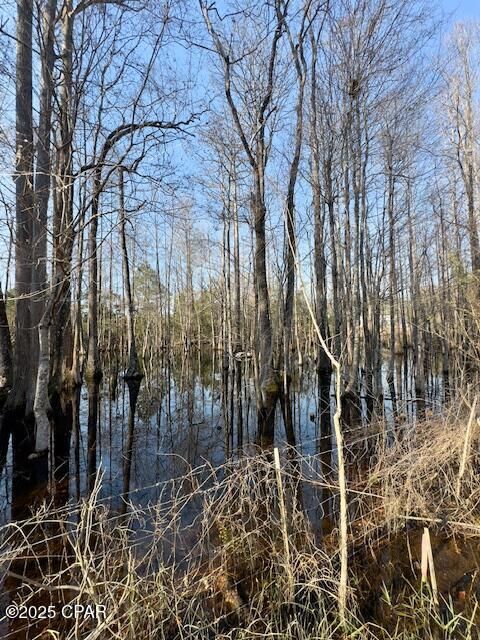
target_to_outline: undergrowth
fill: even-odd
[[[327,505],[335,507],[337,490],[334,468],[326,472],[325,455],[303,456],[291,449],[282,452],[282,498],[287,506],[288,522],[282,522],[273,458],[269,453],[257,452],[217,468],[205,465],[175,480],[158,485],[159,497],[155,503],[139,508],[131,494],[126,516],[114,512],[99,498],[102,480],[101,472],[91,496],[80,504],[59,508],[45,502],[30,518],[0,528],[0,568],[3,573],[4,604],[9,600],[33,606],[70,603],[105,606],[105,614],[96,619],[46,620],[28,626],[25,620],[7,623],[3,618],[4,637],[83,639],[160,640],[218,638],[246,639],[273,638],[295,639],[370,638],[405,640],[415,638],[465,640],[479,637],[476,562],[480,525],[480,488],[477,482],[479,425],[475,419],[466,444],[467,409],[460,408],[441,417],[430,417],[414,427],[387,433],[384,425],[368,435],[368,443],[346,439],[347,458],[357,462],[349,465],[349,553],[348,618],[341,621],[338,615],[338,529]],[[438,566],[438,594],[432,592],[430,579],[421,580],[420,534],[426,525],[432,532],[434,558]],[[459,483],[460,461],[467,451],[466,463]],[[288,531],[288,549],[282,531],[285,525]]]

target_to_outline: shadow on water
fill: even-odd
[[[321,524],[322,534],[328,532],[329,528],[328,524],[332,517],[333,513],[333,495],[328,483],[333,475],[333,466],[332,462],[333,454],[333,445],[331,415],[330,392],[330,387],[329,380],[323,381],[319,378],[318,389],[318,408],[319,418],[318,422],[320,431],[318,441],[318,451],[321,467],[321,475],[325,483],[324,487],[320,489],[320,499],[321,513],[317,515],[318,520]]]
[[[88,494],[93,491],[95,484],[97,472],[97,448],[98,426],[99,400],[99,382],[95,380],[89,383],[87,387],[88,395],[88,407],[87,430],[87,467],[88,489]]]
[[[131,481],[132,459],[134,449],[135,431],[135,417],[138,398],[141,384],[140,380],[130,379],[127,383],[129,399],[128,426],[127,442],[124,455],[123,484],[123,495],[124,499],[120,507],[120,513],[125,514],[127,510],[127,500],[130,489]]]
[[[58,405],[53,407],[53,417],[54,451],[55,462],[52,481],[54,502],[56,506],[61,506],[67,503],[70,497],[69,485],[71,472],[70,473],[71,458],[70,454],[71,448],[74,416],[77,399],[77,395],[75,392],[73,395],[65,396],[58,400]]]
[[[2,416],[0,416],[0,483],[7,460],[7,456],[8,452],[10,435],[10,431]]]

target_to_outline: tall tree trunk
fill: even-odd
[[[237,179],[234,167],[232,180],[233,184],[233,193],[232,206],[233,210],[234,256],[234,301],[235,306],[233,328],[234,326],[233,347],[234,355],[242,351],[242,337],[241,333],[242,327],[241,302],[240,260],[240,243],[237,194]],[[235,377],[236,410],[237,414],[237,445],[240,449],[243,445],[243,415],[242,392],[242,360],[238,357],[234,357]]]
[[[95,169],[94,178],[93,195],[89,228],[88,247],[88,269],[89,277],[88,300],[88,355],[85,376],[88,381],[99,381],[102,376],[101,367],[99,357],[98,330],[98,256],[97,237],[99,217],[99,202],[101,187],[101,164],[99,163]]]
[[[201,8],[204,19],[217,51],[223,63],[225,94],[237,132],[250,166],[252,179],[251,208],[255,241],[254,270],[254,284],[257,308],[256,321],[256,358],[258,367],[257,388],[257,430],[260,443],[268,444],[273,443],[276,407],[279,395],[279,382],[273,359],[273,341],[266,259],[266,230],[265,171],[268,155],[266,144],[266,126],[273,97],[274,77],[279,43],[284,30],[287,7],[283,6],[283,13],[280,9],[280,4],[276,2],[276,23],[271,39],[266,66],[266,79],[260,93],[260,99],[254,114],[253,134],[250,142],[242,124],[232,91],[231,67],[232,63],[231,53],[214,28],[210,16],[211,7],[202,1]]]
[[[325,212],[327,209],[330,222],[334,221],[334,197],[332,171],[332,158],[331,137],[327,142],[323,160],[324,202],[322,202],[322,192],[320,176],[320,150],[318,130],[317,106],[317,46],[313,35],[311,35],[312,55],[312,62],[310,78],[310,136],[311,158],[311,177],[313,201],[314,231],[314,255],[316,319],[320,332],[327,344],[331,343],[327,311],[327,268],[325,256]],[[324,349],[319,344],[317,364],[318,394],[318,422],[320,429],[320,441],[322,445],[330,441],[331,428],[330,419],[330,392],[332,368],[330,359]],[[337,282],[335,278],[334,287],[335,302],[337,302],[336,293]],[[334,303],[334,314],[338,311]],[[331,258],[336,261],[336,253]]]
[[[130,274],[130,267],[127,247],[126,234],[125,196],[124,195],[124,169],[120,167],[119,174],[119,214],[120,218],[119,223],[119,229],[121,240],[124,288],[127,300],[125,309],[127,325],[127,335],[129,356],[128,357],[128,366],[125,375],[125,379],[141,379],[143,375],[140,368],[137,352],[135,335],[134,320],[134,306],[132,294]]]
[[[38,329],[38,363],[34,403],[34,412],[36,423],[35,452],[39,454],[49,449],[50,441],[50,422],[49,418],[50,406],[48,396],[49,391],[50,363],[50,329],[55,301],[64,284],[55,280],[55,285],[48,294],[46,269],[47,251],[47,223],[51,176],[50,159],[52,107],[54,54],[54,27],[56,15],[56,0],[49,0],[42,13],[43,47],[41,65],[41,81],[39,121],[37,151],[37,168],[35,178],[36,218],[34,222],[34,235],[36,239],[34,250],[34,267],[32,275],[35,289],[41,291],[40,296],[35,299],[32,314],[32,322]]]
[[[261,443],[268,445],[273,442],[275,421],[275,413],[279,392],[279,386],[278,375],[274,369],[273,356],[273,341],[270,311],[270,301],[267,276],[266,257],[266,239],[265,228],[266,208],[264,198],[264,181],[263,170],[259,168],[254,177],[255,189],[252,200],[255,238],[254,280],[257,302],[256,340],[259,366],[257,421],[258,419],[258,435]],[[258,155],[263,155],[263,149]]]
[[[408,256],[410,277],[410,288],[412,303],[412,332],[413,364],[415,380],[415,396],[417,411],[421,416],[424,412],[425,398],[424,343],[424,322],[423,305],[421,296],[420,277],[420,266],[417,261],[416,250],[416,241],[412,217],[411,204],[410,186],[409,184],[407,195],[407,222],[408,228],[409,250]]]
[[[350,425],[357,423],[360,419],[361,411],[359,397],[358,378],[360,363],[360,329],[362,317],[361,282],[361,274],[364,251],[361,216],[361,206],[364,201],[365,185],[363,174],[368,158],[368,146],[363,151],[362,146],[362,126],[359,95],[357,91],[350,107],[353,116],[347,130],[351,136],[351,146],[352,162],[351,181],[353,193],[354,235],[354,244],[352,248],[346,247],[348,270],[353,272],[350,281],[352,303],[350,312],[351,322],[352,347],[350,372],[347,386],[344,394],[350,414],[347,419]],[[362,163],[362,153],[366,154]],[[352,242],[349,236],[348,245]],[[347,197],[349,197],[349,191],[347,187]],[[353,261],[351,255],[353,249]],[[350,226],[346,227],[350,230]]]
[[[31,330],[32,324],[32,271],[34,238],[33,233],[34,202],[33,179],[33,165],[34,157],[32,111],[32,35],[33,5],[32,0],[18,0],[17,5],[16,102],[16,165],[15,169],[16,209],[15,292],[16,296],[15,315],[15,341],[13,387],[8,399],[8,408],[20,416],[32,417],[34,391],[37,363],[33,358],[37,343],[37,333]]]
[[[60,83],[60,145],[58,153],[58,175],[56,179],[57,192],[56,205],[54,209],[54,236],[53,277],[55,281],[65,283],[63,287],[63,297],[59,302],[51,327],[52,375],[51,386],[55,393],[60,393],[63,388],[71,386],[73,347],[71,313],[71,266],[74,237],[73,222],[73,197],[74,179],[72,173],[73,135],[72,75],[73,55],[73,24],[74,18],[72,0],[65,0],[61,14],[62,48],[61,52],[62,68]]]
[[[295,275],[297,255],[295,220],[295,192],[299,168],[302,147],[303,133],[303,123],[304,95],[307,70],[303,51],[304,27],[305,16],[300,31],[297,43],[293,42],[289,29],[287,30],[298,83],[295,111],[295,129],[293,158],[290,163],[288,183],[285,206],[285,244],[286,290],[283,311],[283,333],[282,337],[283,349],[283,412],[288,444],[295,445],[295,433],[294,429],[291,396],[290,392],[292,375],[291,355],[292,349],[292,330],[295,290]]]
[[[4,296],[0,285],[0,410],[3,405],[7,394],[12,384],[12,348],[10,330],[6,310],[6,295]]]
[[[396,316],[396,298],[398,289],[396,267],[395,224],[394,200],[395,190],[395,180],[393,170],[393,139],[388,140],[387,159],[387,208],[389,231],[389,260],[390,264],[389,301],[390,347],[390,355],[387,373],[387,379],[390,391],[393,412],[395,416],[397,412],[395,377],[396,328],[395,324]]]
[[[230,385],[230,371],[232,351],[231,333],[229,320],[231,295],[230,288],[230,216],[229,205],[230,189],[228,189],[224,204],[223,215],[222,263],[222,298],[221,302],[222,312],[222,318],[221,322],[222,332],[222,408],[225,443],[225,456],[227,460],[231,454],[232,415],[230,411],[229,401]]]
[[[41,81],[39,107],[38,139],[36,147],[37,153],[37,161],[35,175],[35,216],[33,222],[33,233],[34,241],[33,250],[32,289],[39,292],[32,301],[32,327],[40,327],[43,317],[47,295],[47,271],[46,267],[47,255],[47,223],[51,176],[51,162],[50,158],[53,84],[53,72],[55,56],[54,51],[54,27],[56,15],[56,0],[48,0],[41,9],[41,31],[42,39],[41,62]],[[34,350],[31,357],[39,359],[39,367],[45,366],[44,356]],[[50,364],[48,353],[47,358],[49,368]],[[39,332],[39,349],[41,337]],[[37,403],[37,389],[35,393]]]
[[[464,182],[467,200],[467,225],[470,247],[472,269],[474,276],[478,279],[477,284],[478,291],[480,292],[480,247],[478,231],[475,196],[477,187],[476,183],[475,158],[475,125],[473,111],[474,90],[472,81],[470,65],[467,60],[466,52],[464,66],[466,100],[465,111],[465,125],[464,162],[459,161]]]

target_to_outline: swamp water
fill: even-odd
[[[182,476],[190,470],[206,463],[214,467],[222,465],[229,457],[238,455],[236,409],[222,393],[222,374],[220,366],[208,361],[184,360],[180,364],[160,368],[156,377],[144,378],[139,387],[133,417],[129,403],[133,393],[120,376],[113,378],[106,375],[100,385],[92,390],[84,386],[72,400],[71,414],[57,428],[67,434],[66,444],[61,444],[69,453],[57,475],[64,500],[78,500],[89,492],[92,478],[97,472],[103,472],[100,497],[116,509],[120,508],[123,494],[139,505],[157,500],[162,483]],[[332,428],[328,434],[321,433],[318,392],[315,370],[305,367],[299,373],[294,388],[293,411],[297,452],[303,456],[312,456],[320,452],[331,455],[335,460],[335,442],[331,441],[329,450],[321,442],[323,438],[333,438]],[[6,425],[2,425],[4,432],[3,455],[7,458],[0,477],[0,525],[9,522],[12,516],[12,480],[15,474],[12,438],[5,439]],[[396,371],[398,414],[401,422],[415,423],[416,405],[412,374],[399,359]],[[251,372],[246,364],[243,379],[247,381],[242,390],[243,450],[256,442],[255,394]],[[430,411],[440,411],[444,398],[442,375],[431,374],[425,401]],[[360,422],[346,427],[351,442],[358,443],[367,439],[366,400],[362,397]],[[277,407],[275,444],[280,447],[287,443],[280,409]],[[388,429],[395,429],[391,403],[386,390],[385,417]],[[96,412],[96,437],[93,443],[89,419],[94,404]],[[20,490],[16,497],[27,506],[29,497]],[[334,409],[333,387],[330,392],[332,413]],[[384,389],[389,390],[384,369]]]
[[[100,386],[92,388],[83,387],[74,398],[68,414],[57,427],[67,434],[55,479],[51,479],[56,507],[68,510],[73,520],[78,512],[75,505],[93,489],[98,490],[98,500],[112,509],[112,513],[127,513],[131,504],[145,511],[144,522],[132,524],[132,537],[138,534],[145,544],[150,544],[148,520],[156,505],[168,502],[173,492],[192,491],[192,484],[213,483],[217,477],[211,470],[222,466],[228,459],[239,459],[236,405],[232,395],[221,392],[225,375],[216,363],[185,359],[176,365],[162,366],[155,376],[145,377],[139,386],[126,385],[122,378],[105,376]],[[336,451],[332,430],[326,434],[319,431],[331,418],[320,420],[317,381],[313,368],[305,367],[294,382],[294,416],[296,447],[302,461],[309,460],[313,470],[325,478],[335,479]],[[27,471],[16,463],[14,446],[10,437],[0,480],[0,524],[28,517],[35,490]],[[301,490],[303,507],[319,534],[326,534],[334,525],[336,504],[330,493],[305,483]],[[256,430],[254,385],[247,361],[243,370],[242,409],[243,422],[241,450],[248,453],[254,450]],[[414,426],[416,410],[412,375],[400,361],[396,372],[397,394],[397,419]],[[346,426],[347,461],[350,452],[354,458],[372,436],[368,431],[364,398],[358,424]],[[427,407],[434,412],[441,409],[444,394],[441,376],[431,374],[426,399]],[[193,528],[203,503],[193,497],[186,502],[181,514],[181,529]],[[0,620],[0,638],[30,638],[19,626]],[[19,584],[0,575],[0,589],[3,583],[2,606],[11,601]],[[176,544],[173,559],[178,564],[189,552],[189,536],[184,536],[181,544]],[[384,411],[388,431],[396,429],[391,404],[387,394]],[[281,413],[277,412],[276,443],[280,448],[286,444]],[[193,481],[190,471],[200,468]],[[166,535],[164,544],[169,545],[173,539]],[[101,478],[101,484],[95,485],[96,477]],[[384,388],[389,389],[384,375]]]

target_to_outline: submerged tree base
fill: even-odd
[[[123,378],[127,381],[140,381],[144,378],[144,374],[137,368],[131,368],[129,367],[125,372],[123,376]]]
[[[99,368],[95,368],[87,367],[84,377],[86,384],[96,384],[100,383],[103,377],[103,371]]]

